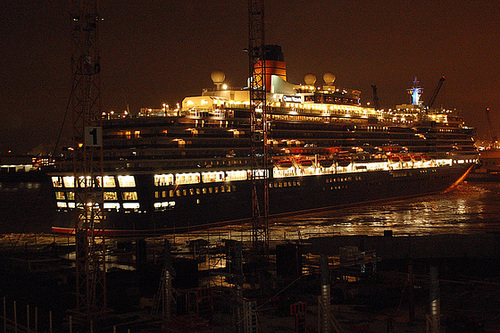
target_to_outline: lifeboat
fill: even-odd
[[[333,160],[332,158],[322,157],[320,157],[318,161],[319,165],[322,167],[327,168],[332,166],[334,161]]]
[[[411,160],[411,156],[407,154],[401,154],[401,156],[400,157],[403,162],[410,162]]]
[[[313,165],[313,161],[309,158],[308,157],[298,156],[300,157],[295,157],[295,160],[297,164],[301,167],[309,167]]]
[[[280,169],[287,169],[293,166],[291,159],[287,158],[283,158],[281,159],[275,159],[274,162],[275,166]]]
[[[422,159],[425,161],[430,161],[432,159],[429,155],[425,154],[421,155]]]
[[[337,154],[336,159],[338,166],[345,167],[349,165],[350,165],[351,161],[352,160],[349,152],[345,151],[342,151]]]
[[[416,162],[420,162],[422,160],[422,156],[421,155],[417,155],[413,154],[411,155],[411,159],[415,161]]]
[[[389,156],[388,155],[389,162],[395,163],[399,163],[401,160],[399,156],[394,154]]]

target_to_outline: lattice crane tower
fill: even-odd
[[[252,241],[253,249],[259,252],[267,255],[269,239],[268,228],[269,203],[268,174],[268,150],[267,137],[268,131],[266,93],[265,43],[264,38],[265,25],[264,22],[264,0],[248,0],[249,22],[249,44],[248,49],[249,57],[250,89],[251,146],[251,154],[252,172],[251,176],[252,186]]]
[[[100,103],[100,88],[99,79],[100,65],[98,33],[98,27],[101,20],[98,11],[98,0],[71,0],[71,13],[72,54],[71,62],[72,66],[73,83],[71,99],[73,121],[73,165],[75,184],[75,232],[76,254],[76,319],[83,323],[92,325],[94,320],[102,315],[106,309],[106,288],[105,241],[104,236],[105,220],[103,202],[103,179],[102,118]]]

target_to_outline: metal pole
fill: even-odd
[[[433,333],[440,333],[440,305],[439,288],[438,269],[434,266],[430,266],[430,294],[431,330],[429,330]]]
[[[320,267],[321,273],[321,307],[322,311],[321,322],[321,333],[329,333],[330,331],[329,318],[330,320],[330,281],[328,264],[328,260],[326,255],[322,254],[321,257]]]
[[[411,325],[414,323],[415,319],[415,312],[414,291],[414,281],[413,264],[411,261],[408,267],[408,282],[409,307],[409,324]]]
[[[3,321],[4,333],[7,333],[6,320],[6,298],[4,295],[3,300]]]
[[[13,304],[14,306],[14,317],[15,331],[16,333],[18,332],[17,327],[17,304],[15,300]]]

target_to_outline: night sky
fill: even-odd
[[[406,92],[416,75],[424,89],[423,101],[428,100],[443,75],[447,78],[434,105],[458,109],[469,124],[478,128],[478,137],[487,136],[485,108],[490,106],[496,132],[500,134],[500,0],[367,0],[299,1],[266,1],[266,43],[281,45],[287,63],[288,81],[301,84],[306,73],[314,73],[320,80],[325,72],[333,72],[337,78],[336,86],[362,90],[362,104],[372,100],[371,84],[377,84],[381,106],[387,108],[410,101]],[[100,25],[101,71],[103,110],[124,110],[128,102],[133,113],[141,107],[160,108],[162,103],[181,103],[183,96],[200,94],[202,88],[211,87],[210,73],[217,68],[226,73],[226,82],[233,86],[244,86],[248,72],[248,58],[242,50],[248,45],[247,1],[196,0],[192,1],[156,1],[102,0],[99,11],[104,20]],[[0,152],[24,153],[52,147],[62,122],[70,94],[71,81],[70,58],[71,54],[70,1],[28,0],[1,0],[0,5]]]

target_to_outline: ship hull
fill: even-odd
[[[364,203],[418,196],[445,191],[464,178],[471,168],[468,164],[454,165],[440,167],[343,173],[269,179],[269,207],[271,216],[287,215],[357,205]],[[168,186],[160,188],[153,186],[153,175],[135,176],[138,180],[137,188],[141,197],[145,199],[140,203],[144,209],[140,212],[110,210],[106,214],[105,233],[110,236],[125,236],[164,233],[201,228],[213,225],[239,222],[251,219],[251,181],[217,182],[206,184]],[[59,233],[73,233],[74,211],[58,211],[57,222],[52,231]],[[162,199],[162,193],[169,193],[171,189],[175,189],[175,196]],[[154,208],[154,204],[163,201],[165,207],[160,209]]]

